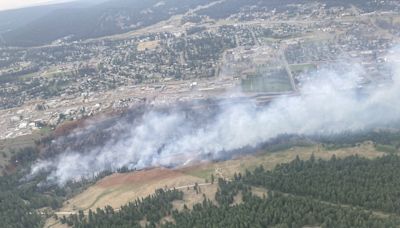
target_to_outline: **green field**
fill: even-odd
[[[285,70],[283,69],[273,71],[269,71],[260,69],[257,69],[257,72],[253,74],[247,76],[247,78],[242,80],[242,90],[245,92],[258,92],[269,93],[284,92],[291,91],[292,87],[290,81],[289,76]]]

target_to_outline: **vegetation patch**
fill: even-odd
[[[144,51],[150,49],[156,49],[158,47],[159,43],[160,42],[156,40],[154,41],[149,41],[139,42],[137,48],[138,51]]]
[[[218,188],[213,196],[203,194],[201,202],[189,207],[185,204],[179,209],[174,206],[175,202],[182,202],[189,191],[185,192],[176,189],[167,191],[160,189],[154,194],[141,200],[136,200],[122,207],[117,211],[110,207],[98,209],[94,212],[90,210],[87,217],[82,211],[76,214],[61,218],[60,222],[76,227],[107,227],[122,226],[137,227],[141,226],[154,227],[233,227],[237,226],[246,227],[392,227],[399,227],[400,221],[397,211],[393,214],[377,211],[375,206],[391,204],[394,208],[398,207],[394,197],[398,191],[398,181],[388,177],[398,171],[391,171],[394,166],[400,167],[400,156],[390,155],[371,160],[355,156],[339,159],[334,156],[329,160],[318,160],[312,155],[309,160],[304,161],[298,157],[290,163],[281,164],[269,171],[260,166],[253,172],[246,171],[245,174],[235,174],[233,180],[218,178]],[[260,188],[255,186],[268,187],[268,191],[260,192]],[[368,181],[370,176],[383,177],[379,179]],[[347,204],[343,203],[338,197],[348,198]],[[327,185],[327,181],[333,181],[335,185]],[[333,191],[326,191],[325,187],[331,187]],[[196,195],[201,191],[195,186]],[[320,195],[329,196],[321,199]],[[350,180],[353,184],[345,183]],[[375,200],[379,198],[387,200]],[[335,178],[340,176],[340,180]]]
[[[292,89],[289,78],[286,71],[282,69],[272,72],[265,72],[261,69],[258,69],[256,73],[251,75],[248,75],[247,78],[242,80],[242,90],[245,92],[266,92],[264,93],[272,92],[270,93],[291,91]]]

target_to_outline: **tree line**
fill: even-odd
[[[318,160],[313,156],[307,161],[300,160],[298,157],[290,163],[278,165],[275,169],[271,171],[265,170],[261,167],[256,168],[253,173],[247,172],[244,176],[244,182],[253,185],[265,187],[269,189],[298,195],[307,196],[330,202],[360,206],[365,208],[400,214],[400,178],[397,177],[400,170],[400,157],[396,155],[389,155],[371,160],[357,156],[351,156],[343,159],[339,159],[334,156],[329,160]]]
[[[400,170],[400,156],[390,155],[371,160],[355,156],[339,159],[334,156],[329,161],[317,160],[313,155],[307,162],[297,158],[288,164],[281,164],[271,171],[265,170],[262,166],[258,167],[252,172],[248,171],[244,174],[235,174],[232,182],[218,178],[218,189],[215,195],[215,203],[204,195],[203,202],[194,205],[192,210],[185,204],[182,210],[173,209],[172,201],[183,199],[183,192],[175,190],[157,190],[155,194],[144,199],[137,200],[123,207],[117,211],[109,207],[92,211],[86,216],[82,212],[60,219],[64,223],[79,228],[102,227],[256,227],[300,227],[309,226],[332,227],[395,227],[400,225],[399,217],[395,215],[384,217],[375,215],[371,209],[397,213],[397,208],[400,182],[395,175]],[[254,185],[268,189],[263,197],[256,196],[251,192]],[[241,194],[242,203],[235,203],[235,198]]]

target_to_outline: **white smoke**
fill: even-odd
[[[304,81],[299,96],[289,96],[280,98],[265,107],[258,107],[252,102],[231,105],[227,107],[212,120],[197,127],[180,112],[168,113],[150,112],[145,114],[139,125],[131,125],[122,122],[121,126],[129,130],[124,135],[111,139],[103,146],[95,148],[86,153],[78,151],[68,151],[51,160],[39,161],[32,169],[33,174],[44,169],[51,173],[48,179],[62,185],[71,180],[78,179],[82,177],[89,178],[95,174],[107,170],[116,170],[122,167],[134,168],[138,169],[155,166],[177,166],[206,157],[212,159],[224,157],[229,157],[229,151],[235,150],[248,146],[255,146],[281,134],[302,134],[306,135],[339,133],[346,131],[356,131],[372,129],[378,127],[384,127],[400,120],[400,77],[399,64],[394,63],[399,52],[390,60],[394,69],[393,81],[382,86],[374,86],[369,89],[364,89],[367,95],[360,96],[357,89],[361,77],[367,74],[361,67],[356,65],[342,64],[335,66],[337,70],[320,70],[309,75],[310,80]]]

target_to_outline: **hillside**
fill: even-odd
[[[7,46],[35,46],[47,44],[59,39],[66,41],[74,41],[119,34],[149,26],[168,19],[175,15],[180,15],[188,13],[190,9],[198,9],[190,14],[196,18],[195,22],[199,22],[198,18],[206,17],[217,20],[227,18],[240,12],[263,12],[267,11],[276,12],[289,12],[298,5],[313,2],[308,0],[287,0],[281,1],[273,0],[267,1],[249,0],[193,0],[189,1],[171,0],[150,0],[146,1],[134,0],[113,0],[92,2],[88,1],[69,3],[0,12],[0,41]],[[330,7],[356,7],[366,12],[377,10],[391,10],[390,5],[385,2],[352,0],[353,1],[333,0],[318,1]],[[255,17],[248,13],[247,18]],[[210,4],[214,3],[206,7],[201,7]]]
[[[306,147],[297,147],[275,153],[268,153],[264,152],[257,155],[250,155],[226,161],[205,163],[178,169],[168,169],[158,168],[128,173],[114,174],[99,181],[80,194],[69,200],[63,206],[58,214],[65,212],[75,213],[79,210],[83,210],[87,212],[90,209],[102,208],[109,205],[116,209],[136,199],[149,195],[159,188],[178,188],[185,191],[185,186],[191,186],[198,182],[204,191],[209,190],[213,193],[212,189],[217,190],[208,184],[211,180],[211,175],[217,178],[233,179],[235,173],[239,172],[244,173],[246,169],[252,170],[256,167],[262,165],[267,169],[273,169],[276,165],[292,161],[298,156],[303,159],[308,159],[313,153],[316,158],[328,159],[333,155],[342,158],[353,155],[357,155],[371,159],[385,155],[385,153],[377,151],[371,144],[366,143],[358,147],[340,149],[328,151],[318,146]],[[197,200],[188,200],[184,203],[191,207]]]
[[[106,0],[79,0],[79,1],[60,3],[52,4],[48,5],[34,6],[23,8],[0,11],[0,34],[20,29],[25,26],[57,10],[72,8],[82,8],[89,7],[102,2]]]
[[[211,2],[210,0],[196,0],[188,1],[170,0],[166,1],[152,0],[145,1],[135,0],[131,1],[125,0],[112,0],[92,6],[82,7],[71,7],[73,6],[59,8],[55,7],[51,9],[44,8],[42,12],[38,12],[34,20],[27,24],[23,24],[20,28],[3,33],[2,36],[6,45],[15,46],[33,46],[46,44],[58,39],[75,40],[79,40],[117,34],[151,25],[169,18],[174,15],[184,13],[193,8]]]
[[[398,226],[399,220],[397,197],[399,184],[397,179],[393,179],[400,160],[397,155],[389,155],[368,159],[358,156],[351,156],[347,155],[343,158],[337,157],[335,153],[331,153],[332,157],[327,160],[318,159],[318,156],[312,155],[307,160],[302,160],[298,156],[293,160],[283,163],[279,163],[274,168],[266,169],[261,165],[250,171],[238,172],[231,177],[219,177],[208,184],[197,184],[174,188],[163,187],[156,190],[154,194],[144,197],[139,197],[119,208],[114,208],[107,206],[102,209],[75,212],[70,214],[60,214],[59,222],[52,225],[64,224],[76,227],[104,227],[129,225],[135,227],[214,227],[239,225],[243,227],[266,227],[270,226],[287,227],[306,227],[310,226],[333,227],[391,227]],[[104,182],[111,182],[107,178],[97,184],[104,186]]]

